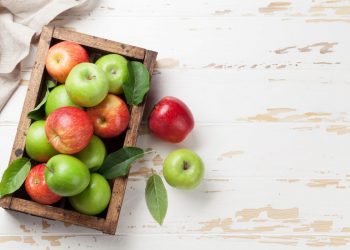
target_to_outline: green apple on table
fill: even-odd
[[[95,171],[99,169],[102,165],[105,157],[106,157],[106,148],[103,142],[100,138],[95,135],[94,134],[88,145],[81,151],[75,155],[75,157],[82,161],[91,171]]]
[[[111,197],[111,190],[109,184],[105,178],[101,175],[97,173],[92,173],[90,182],[87,188],[82,192],[77,195],[68,198],[70,203],[75,210],[81,213],[89,215],[96,215],[104,211],[108,205]]]
[[[64,85],[60,85],[51,90],[47,98],[47,100],[45,104],[45,112],[47,116],[53,112],[55,110],[61,107],[71,106],[76,107],[81,109],[81,107],[73,102],[70,98],[68,94]]]
[[[199,185],[204,175],[204,165],[200,157],[194,152],[186,148],[182,148],[171,152],[164,161],[163,168],[163,173],[164,177],[168,184],[174,187],[182,189],[192,189]]]
[[[26,140],[25,141],[25,145],[26,151],[29,157],[34,160],[40,162],[45,162],[49,160],[50,158],[59,153],[50,144],[46,135],[45,130],[45,122],[44,120],[40,120],[32,123],[27,132]]]
[[[109,82],[109,92],[115,94],[119,94],[123,93],[123,89],[122,87],[124,83],[128,80],[129,76],[128,65],[128,61],[123,56],[116,54],[110,54],[103,56],[98,59],[95,64],[99,67],[105,72]]]
[[[92,63],[80,63],[73,68],[70,72],[66,80],[65,85],[68,94],[71,100],[76,104],[85,107],[90,107],[95,106],[101,102],[102,102],[108,93],[109,85],[107,77],[104,71],[94,64]]]
[[[85,164],[78,159],[70,155],[59,154],[53,157],[47,162],[45,172],[45,180],[50,190],[56,194],[64,197],[71,196],[78,194],[84,190],[89,184],[90,180],[90,174],[89,170]]]

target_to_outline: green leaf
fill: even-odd
[[[14,160],[5,171],[3,175],[2,179],[0,183],[0,197],[3,197],[5,195],[10,194],[14,192],[20,188],[24,182],[30,170],[31,166],[30,159],[26,158],[20,158],[15,160]]]
[[[144,64],[141,63],[136,61],[132,61],[128,63],[129,77],[128,81],[127,82],[123,84],[123,88],[126,99],[128,104],[131,105],[138,105],[142,103],[144,98],[144,97],[149,90],[150,86],[150,76],[148,71]]]
[[[167,192],[160,176],[156,174],[152,174],[154,175],[150,176],[147,182],[146,188],[145,195],[147,206],[151,214],[156,221],[161,225],[162,225],[164,218],[166,214],[168,205]]]
[[[136,160],[143,157],[144,153],[143,149],[135,147],[124,147],[110,154],[106,157],[104,162],[101,167],[98,171],[99,172],[107,179],[111,179],[122,176],[126,176],[129,172],[131,164]]]
[[[49,89],[54,88],[56,85],[55,81],[49,80],[46,82],[46,91],[44,96],[40,103],[31,111],[27,114],[27,117],[33,120],[41,120],[45,118],[45,104],[47,100],[49,92]]]

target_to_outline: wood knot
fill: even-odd
[[[16,149],[15,152],[16,157],[18,157],[22,155],[24,151],[21,149]]]

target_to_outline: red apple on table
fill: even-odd
[[[148,123],[149,128],[151,132],[161,139],[174,143],[178,143],[184,140],[194,127],[194,121],[193,116],[190,110],[186,105],[186,104],[177,98],[168,96],[161,99],[154,107],[149,116]]]
[[[62,107],[52,112],[47,118],[45,126],[45,131],[48,138],[50,144],[58,151],[65,154],[73,154],[77,153],[86,147],[89,143],[93,135],[93,125],[89,117],[86,112],[78,108],[74,107]]]
[[[61,198],[62,197],[54,193],[49,189],[47,184],[45,180],[45,164],[40,164],[35,166],[30,170],[30,171],[25,181],[25,189],[28,194],[31,198],[33,200],[37,202],[42,204],[49,205],[58,202]]]
[[[94,129],[94,133],[99,136],[105,138],[109,138],[117,136],[124,132],[127,127],[129,122],[130,116],[126,103],[119,97],[112,94],[108,94],[106,98],[102,102],[96,106],[87,109],[87,112],[90,118],[93,123]]]
[[[87,51],[80,45],[76,43],[68,41],[64,41],[54,45],[49,49],[46,60],[46,68],[50,76],[59,82],[64,83],[69,73],[73,67],[80,63],[85,62],[89,62],[89,57]]]

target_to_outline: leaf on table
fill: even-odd
[[[21,187],[25,180],[30,170],[31,166],[30,159],[26,158],[20,158],[15,160],[14,160],[5,171],[3,175],[2,179],[0,183],[0,197],[3,197],[5,195],[10,194],[16,191]]]
[[[46,91],[44,96],[40,103],[31,111],[27,114],[27,117],[33,120],[41,120],[45,118],[45,104],[47,100],[49,92],[49,89],[54,88],[56,85],[55,81],[49,80],[46,82]]]
[[[145,65],[139,62],[135,61],[128,62],[129,77],[128,81],[123,84],[123,88],[126,99],[128,104],[131,105],[138,105],[142,103],[144,98],[144,97],[149,90],[150,86],[150,76],[148,71]]]
[[[151,214],[156,221],[161,225],[162,225],[164,218],[166,214],[168,205],[167,192],[162,180],[160,176],[156,174],[152,174],[154,175],[150,176],[147,182],[145,194],[146,202],[148,208]]]
[[[136,160],[143,157],[144,153],[143,149],[135,147],[124,147],[108,155],[107,156],[104,161],[101,167],[98,171],[99,172],[107,179],[111,179],[122,176],[126,176],[129,172],[131,164]]]

